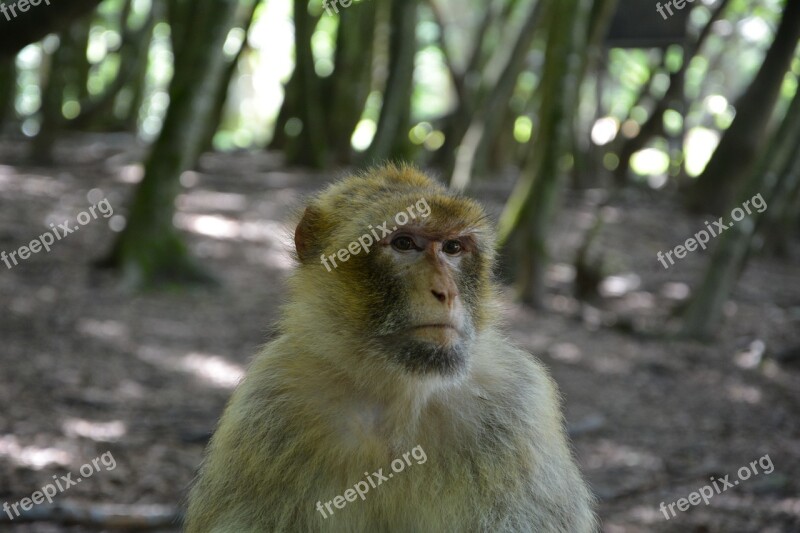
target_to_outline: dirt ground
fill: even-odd
[[[204,446],[236,382],[260,344],[269,339],[290,267],[285,220],[302,198],[331,178],[284,167],[270,154],[205,155],[198,171],[185,174],[176,223],[185,229],[193,252],[223,283],[219,289],[128,294],[109,274],[93,270],[89,264],[107,251],[140,170],[141,148],[130,137],[107,136],[74,138],[59,148],[56,167],[35,167],[24,164],[24,143],[10,140],[0,142],[0,250],[12,251],[62,221],[71,219],[105,197],[116,216],[100,217],[10,270],[0,264],[0,504],[17,502],[45,485],[110,451],[116,466],[110,470],[101,461],[93,474],[57,496],[57,501],[79,506],[110,503],[179,505],[201,459]],[[635,191],[614,200],[606,210],[609,220],[599,243],[610,269],[604,299],[581,305],[570,295],[571,261],[591,219],[593,193],[568,193],[553,239],[554,261],[548,314],[511,306],[507,313],[509,336],[549,365],[562,391],[576,454],[600,502],[599,511],[605,532],[800,532],[800,276],[800,242],[793,242],[793,260],[759,256],[750,263],[726,308],[728,317],[713,343],[679,341],[657,335],[701,276],[711,254],[697,250],[666,271],[656,260],[656,251],[668,250],[703,228],[703,218],[686,216],[668,195]],[[676,502],[727,474],[732,483],[752,461],[758,473],[666,521],[658,506]],[[474,193],[496,214],[511,189],[506,177]],[[0,532],[98,531],[48,522],[0,524]]]

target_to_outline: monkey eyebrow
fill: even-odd
[[[427,240],[436,241],[440,241],[456,239],[466,239],[473,240],[480,234],[480,230],[471,226],[465,226],[442,229],[429,229],[423,225],[416,225],[409,224],[397,228],[389,233],[395,235],[407,234],[421,237]],[[388,234],[384,233],[384,237]]]

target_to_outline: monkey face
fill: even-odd
[[[475,335],[488,322],[493,294],[490,275],[494,252],[493,235],[483,210],[477,203],[445,189],[413,169],[385,167],[365,176],[351,178],[328,189],[306,210],[295,234],[297,253],[301,263],[301,284],[318,292],[320,323],[332,324],[335,331],[367,339],[374,352],[411,374],[459,375],[468,369],[470,348]]]
[[[384,273],[369,280],[373,291],[382,296],[384,304],[389,312],[378,318],[380,323],[376,325],[377,338],[393,362],[414,373],[458,374],[466,369],[469,347],[475,331],[475,321],[464,299],[470,292],[469,282],[471,278],[463,273],[476,265],[474,255],[478,253],[472,234],[454,232],[438,233],[425,224],[399,228],[378,243],[380,248],[374,257],[375,269]]]

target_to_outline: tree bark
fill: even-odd
[[[491,91],[487,91],[486,99],[462,137],[460,144],[455,152],[455,160],[451,161],[454,166],[446,168],[445,172],[451,175],[451,186],[457,189],[464,189],[472,177],[476,159],[484,160],[491,140],[496,138],[500,126],[508,113],[508,103],[513,93],[518,77],[524,66],[546,0],[537,0],[532,6],[525,21],[521,26],[513,47],[504,59],[504,65],[498,78]]]
[[[734,287],[737,279],[744,268],[756,229],[769,210],[781,207],[769,204],[763,212],[754,211],[741,220],[733,223],[720,237],[720,241],[713,253],[702,283],[685,311],[681,328],[681,334],[688,337],[703,339],[712,338],[722,322],[724,304]],[[737,203],[733,204],[732,209],[738,207],[758,194],[765,200],[772,201],[778,186],[780,174],[789,170],[795,158],[800,140],[800,92],[795,97],[768,149],[763,153],[756,168],[752,169],[743,186]]]
[[[721,18],[730,0],[721,0],[711,17],[698,36],[690,43],[684,46],[684,51],[682,64],[678,70],[670,74],[668,88],[664,95],[657,103],[645,122],[641,126],[638,134],[625,142],[619,150],[619,164],[614,174],[615,181],[618,187],[627,184],[631,158],[633,154],[644,148],[653,137],[663,133],[663,117],[665,112],[672,107],[678,106],[683,100],[683,95],[686,73],[694,57],[699,53],[707,39],[711,34],[714,23]]]
[[[60,33],[58,47],[47,59],[42,70],[42,102],[40,110],[40,129],[31,146],[31,157],[35,162],[47,164],[51,163],[55,143],[64,127],[64,119],[62,108],[66,97],[70,95],[77,99],[86,94],[89,69],[87,50],[92,13],[83,18],[74,21]]]
[[[103,93],[93,98],[86,97],[81,103],[81,113],[73,119],[68,121],[67,127],[78,129],[92,129],[102,131],[123,130],[127,129],[129,111],[120,117],[115,116],[115,105],[121,92],[129,87],[135,95],[136,83],[143,83],[148,65],[148,54],[156,21],[156,12],[158,5],[153,5],[145,20],[138,29],[128,29],[128,19],[132,5],[128,1],[120,17],[121,44],[118,50],[119,60],[119,67],[114,80],[105,87]],[[139,103],[132,97],[130,105],[138,108]]]
[[[350,163],[352,159],[351,137],[361,118],[371,87],[372,64],[377,12],[377,3],[369,0],[340,11],[334,62],[334,72],[325,81],[323,90],[327,117],[327,144],[337,163],[342,164]]]
[[[787,123],[775,136],[771,142],[785,144],[785,150],[794,150],[794,154],[788,158],[785,168],[779,170],[777,183],[773,191],[768,198],[769,208],[763,215],[756,229],[763,235],[765,240],[764,247],[767,252],[786,257],[789,253],[791,237],[796,233],[793,224],[797,219],[800,210],[797,205],[800,200],[800,152],[797,148],[800,143],[800,91],[794,98],[783,121]],[[794,139],[788,132],[792,127],[792,123],[796,130]],[[782,132],[785,136],[781,137]]]
[[[370,163],[392,158],[404,158],[410,156],[410,143],[408,136],[413,88],[414,62],[417,49],[416,30],[418,0],[393,0],[391,6],[390,24],[389,73],[383,96],[383,102],[376,132],[365,158]]]
[[[296,77],[294,89],[295,102],[294,117],[299,119],[302,125],[299,135],[288,138],[285,150],[288,164],[302,165],[321,169],[326,164],[325,117],[322,101],[321,81],[315,70],[313,53],[311,42],[317,20],[308,13],[308,0],[294,0],[294,5]]]
[[[0,133],[2,133],[5,127],[15,115],[15,101],[17,90],[17,71],[14,57],[0,57]]]
[[[52,163],[53,150],[63,119],[62,111],[63,95],[68,82],[68,69],[72,51],[68,45],[62,40],[55,51],[46,58],[40,70],[42,92],[41,105],[39,110],[40,122],[39,131],[32,141],[30,156],[33,161],[39,164],[48,164]]]
[[[785,74],[789,68],[800,37],[800,1],[790,0],[786,4],[781,22],[776,33],[775,38],[754,80],[735,104],[736,116],[717,147],[705,169],[690,190],[689,207],[695,210],[720,214],[725,206],[731,203],[742,183],[752,168],[767,135],[767,131]]]
[[[583,60],[579,54],[586,54],[591,6],[590,0],[552,0],[547,7],[548,40],[541,86],[541,102],[538,115],[540,123],[539,132],[531,147],[533,155],[507,205],[500,221],[500,243],[508,243],[515,268],[516,290],[523,301],[536,307],[543,306],[545,274],[548,262],[547,235],[567,169],[565,163],[573,150],[572,127],[580,89]]]
[[[242,21],[242,25],[238,26],[242,31],[245,37],[235,55],[229,60],[225,70],[225,74],[220,80],[215,92],[215,103],[212,115],[208,122],[208,129],[205,134],[203,144],[204,149],[209,150],[213,150],[213,139],[223,120],[231,84],[237,71],[242,56],[248,49],[247,36],[249,32],[254,18],[255,12],[262,0],[254,0],[249,8],[249,12]]]
[[[203,136],[213,111],[215,91],[226,67],[223,45],[229,31],[236,22],[239,4],[238,0],[199,0],[193,4],[192,31],[184,34],[185,42],[180,43],[181,61],[176,63],[176,70],[170,86],[170,103],[161,132],[145,165],[144,178],[135,190],[126,227],[117,239],[109,256],[102,264],[119,270],[126,285],[140,288],[164,283],[209,282],[212,278],[191,259],[185,243],[173,225],[174,201],[180,189],[179,178],[182,172],[194,166],[202,148]]]

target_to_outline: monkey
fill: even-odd
[[[496,235],[485,211],[475,200],[449,190],[412,166],[385,164],[335,182],[311,198],[294,231],[296,267],[288,278],[288,294],[276,327],[277,334],[254,359],[222,415],[188,498],[185,526],[188,533],[309,532],[493,532],[582,533],[597,530],[594,498],[579,470],[566,436],[557,387],[540,361],[510,343],[501,332],[502,299],[494,274]],[[375,238],[371,246],[352,246],[368,234]],[[424,463],[409,461],[409,450],[426,457]],[[399,472],[393,469],[405,452],[407,468]]]

